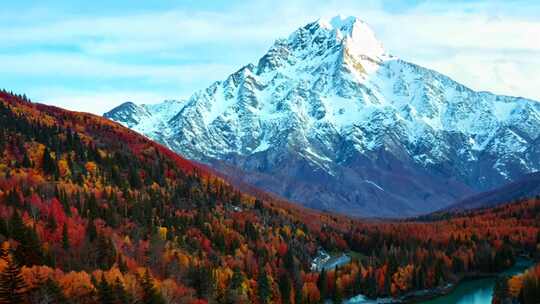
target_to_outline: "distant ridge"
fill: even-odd
[[[540,195],[540,172],[534,172],[536,173],[529,174],[517,181],[513,182],[491,191],[484,192],[465,198],[443,210],[458,211],[479,208],[491,207],[523,199],[532,198]]]

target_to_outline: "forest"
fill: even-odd
[[[518,255],[540,258],[540,199],[528,199],[488,209],[438,214],[415,219],[390,221],[362,220],[331,213],[314,211],[265,195],[251,195],[240,191],[206,166],[186,160],[164,147],[118,124],[100,117],[30,102],[25,96],[1,91],[0,100],[0,303],[321,303],[327,299],[336,303],[358,294],[374,297],[398,297],[416,290],[429,289],[459,280],[466,276],[495,273],[510,267]],[[540,270],[538,266],[520,276],[503,280],[497,285],[498,299],[514,297],[524,303],[538,295]],[[350,263],[333,269],[314,271],[309,266],[320,249],[333,253],[348,253],[352,258]]]
[[[529,269],[525,273],[509,277],[503,277],[498,280],[494,290],[494,295],[493,304],[514,303],[534,304],[539,303],[540,297],[540,264],[538,264]]]

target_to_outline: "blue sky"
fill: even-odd
[[[135,0],[95,1],[68,0],[60,1],[18,1],[3,2],[0,16],[0,87],[27,94],[32,100],[100,114],[127,100],[143,103],[159,102],[165,99],[187,98],[195,91],[223,78],[246,63],[255,61],[268,49],[275,39],[286,36],[297,28],[314,20],[339,14],[356,16],[368,22],[389,52],[404,59],[440,71],[475,89],[540,99],[540,39],[540,1],[347,1],[269,1],[182,1],[164,0],[142,1]]]

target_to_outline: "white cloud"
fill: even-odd
[[[62,88],[38,88],[31,93],[35,96],[33,101],[57,106],[75,111],[89,112],[97,115],[101,115],[118,105],[119,102],[130,101],[135,101],[138,103],[153,103],[157,100],[162,100],[164,93],[153,93],[146,91],[131,90],[127,91],[97,90],[93,91],[77,90],[66,90]],[[164,99],[175,99],[172,95]]]
[[[402,11],[390,12],[384,9],[385,3],[377,0],[360,2],[351,0],[331,1],[268,1],[231,3],[225,12],[179,9],[107,16],[49,16],[29,21],[0,25],[0,35],[5,52],[0,51],[0,66],[4,74],[22,77],[27,76],[47,80],[56,87],[64,85],[59,94],[52,94],[45,100],[72,107],[68,100],[77,100],[76,107],[94,112],[104,106],[117,104],[129,98],[137,102],[159,101],[165,98],[185,97],[215,80],[219,80],[248,62],[256,61],[275,39],[286,36],[296,28],[320,17],[330,17],[337,14],[354,15],[366,20],[374,28],[380,39],[390,52],[404,59],[439,71],[477,90],[488,90],[503,94],[524,96],[540,100],[540,91],[536,88],[540,71],[540,18],[530,13],[540,8],[539,4],[524,2],[520,4],[495,1],[470,3],[460,2],[454,4],[426,2]],[[45,99],[43,85],[35,87],[30,83],[22,85],[26,92]],[[131,89],[127,87],[125,79],[138,80]],[[62,78],[71,77],[73,82],[61,83]],[[97,105],[93,105],[92,98],[99,98]],[[121,85],[122,94],[113,88]],[[94,88],[88,82],[97,83]]]

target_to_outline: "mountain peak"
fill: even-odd
[[[337,39],[342,40],[349,52],[354,55],[363,55],[376,58],[381,57],[387,54],[381,42],[377,38],[374,32],[367,23],[357,17],[351,16],[346,17],[339,15],[329,19],[320,19],[316,22],[322,27],[330,31],[335,31]]]

